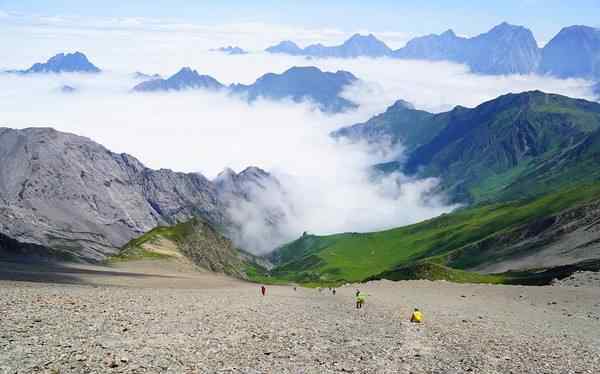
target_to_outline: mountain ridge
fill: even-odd
[[[404,59],[414,59],[434,61],[449,61],[467,65],[473,73],[495,75],[518,74],[536,74],[551,75],[560,78],[578,78],[600,80],[600,30],[593,27],[578,25],[565,27],[541,49],[532,32],[528,28],[504,22],[495,26],[488,31],[472,37],[460,37],[451,29],[439,34],[432,34],[416,37],[408,41],[404,47],[394,50],[371,34],[367,36],[356,34],[347,39],[343,44],[335,46],[325,46],[319,43],[302,48],[295,43],[288,40],[267,48],[265,52],[289,54],[297,56],[350,58],[361,57],[386,57]],[[575,56],[575,58],[565,58],[565,56]]]
[[[464,202],[479,202],[485,200],[508,199],[524,193],[533,195],[557,188],[574,178],[579,181],[595,179],[597,132],[600,132],[600,104],[539,91],[531,91],[516,94],[506,94],[481,104],[474,108],[457,107],[450,111],[436,114],[404,108],[400,110],[389,109],[365,123],[340,129],[333,136],[345,136],[354,141],[364,140],[375,142],[382,139],[393,144],[406,144],[405,158],[377,167],[384,172],[399,171],[422,177],[441,177],[440,191],[449,194],[453,201]],[[559,165],[578,165],[568,169],[564,169]],[[519,186],[529,186],[528,190]]]
[[[166,79],[153,79],[140,83],[133,88],[133,92],[156,92],[201,89],[212,91],[227,91],[231,94],[241,97],[249,102],[253,102],[261,98],[272,100],[279,100],[290,99],[295,102],[301,102],[307,100],[312,101],[322,112],[338,113],[357,108],[357,104],[340,96],[346,87],[356,83],[359,79],[347,71],[325,72],[314,66],[293,66],[280,74],[268,73],[260,77],[253,83],[249,85],[239,84],[233,84],[226,86],[208,75],[200,75],[197,71],[187,67],[183,68],[176,74]]]
[[[4,161],[0,167],[0,232],[16,240],[53,248],[85,261],[98,261],[117,252],[125,243],[157,226],[175,224],[198,216],[225,233],[236,226],[227,210],[228,201],[221,199],[216,185],[199,173],[182,173],[164,169],[157,170],[149,169],[133,156],[114,153],[87,138],[61,132],[48,128],[32,128],[20,130],[0,128],[0,157]],[[270,179],[274,178],[265,172],[262,176]],[[245,197],[228,195],[229,199]]]

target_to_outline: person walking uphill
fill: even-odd
[[[361,309],[363,306],[365,302],[366,296],[365,294],[359,291],[357,291],[356,296],[356,307],[357,309]]]
[[[263,286],[261,286],[261,292],[262,296],[265,296],[266,294],[266,288],[263,284]]]

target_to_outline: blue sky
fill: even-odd
[[[113,0],[93,1],[71,0],[0,0],[0,10],[21,12],[26,14],[110,17],[143,17],[176,19],[202,24],[250,22],[259,22],[321,28],[333,28],[349,31],[359,30],[382,31],[400,31],[415,35],[440,32],[450,28],[463,35],[472,35],[480,33],[503,21],[529,26],[541,42],[545,42],[565,26],[575,24],[585,24],[600,27],[600,0],[513,0],[493,1],[467,0],[342,0],[267,0],[259,1],[237,0]]]

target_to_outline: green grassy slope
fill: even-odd
[[[526,274],[482,275],[460,271],[490,258],[479,258],[471,252],[468,259],[452,256],[466,246],[475,243],[492,235],[593,200],[600,199],[600,184],[587,184],[564,189],[559,192],[530,200],[479,206],[460,210],[421,223],[386,231],[362,234],[350,233],[327,236],[306,235],[279,249],[275,258],[279,259],[278,266],[271,272],[276,278],[299,282],[332,282],[359,281],[378,276],[401,279],[403,274],[414,278],[445,279],[460,281],[502,283],[525,283]]]
[[[600,141],[600,103],[535,91],[500,96],[473,108],[457,107],[447,112],[435,114],[413,109],[401,101],[364,123],[336,130],[331,136],[357,141],[401,143],[405,147],[407,159],[400,161],[394,160],[375,166],[377,170],[388,173],[400,170],[408,174],[437,177],[441,178],[441,187],[454,201],[472,203],[506,201],[525,196],[531,197],[554,191],[574,183],[600,180]]]
[[[587,162],[581,163],[574,159],[576,149],[600,132],[600,104],[536,91],[505,95],[480,105],[474,109],[458,108],[447,114],[447,126],[429,142],[411,153],[403,169],[409,173],[419,173],[423,175],[440,177],[444,189],[457,200],[470,202],[501,201],[516,198],[518,190],[532,196],[554,191],[563,186],[576,182],[598,180],[596,171],[600,166],[597,152],[589,151]],[[560,164],[576,161],[578,168],[562,168]],[[528,189],[518,188],[524,183],[528,183]],[[551,178],[555,183],[542,183]]]
[[[259,263],[260,261],[253,256],[238,249],[226,238],[208,224],[198,219],[193,219],[189,221],[171,226],[158,227],[129,242],[119,254],[110,258],[109,262],[149,259],[162,259],[185,260],[201,268],[216,272],[223,273],[240,278],[247,279],[267,273]]]

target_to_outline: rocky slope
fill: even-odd
[[[186,289],[169,287],[172,277],[162,279],[162,286],[148,288],[148,277],[139,276],[131,281],[129,287],[114,287],[0,282],[2,293],[0,328],[0,372],[97,373],[117,372],[136,373],[365,373],[476,373],[495,374],[518,373],[596,373],[600,363],[600,342],[598,336],[600,290],[591,289],[551,287],[517,287],[453,284],[446,282],[377,282],[357,286],[368,295],[364,310],[355,310],[353,296],[357,285],[340,288],[336,295],[311,289],[269,286],[266,297],[260,297],[257,286],[246,284],[229,284],[215,289],[205,280],[193,278]],[[425,315],[425,322],[418,325],[407,322],[413,307],[419,307]],[[144,288],[133,288],[141,283]]]
[[[499,273],[513,270],[549,268],[578,263],[588,260],[595,260],[600,258],[600,200],[595,200],[590,202],[552,214],[541,217],[514,228],[491,235],[480,241],[466,246],[451,255],[449,262],[450,267],[457,264],[466,269],[483,273]],[[477,264],[471,267],[469,263]]]
[[[111,263],[119,263],[123,261],[132,261],[150,259],[168,260],[191,265],[200,270],[206,270],[216,273],[221,273],[241,279],[247,279],[248,267],[262,267],[261,263],[269,266],[265,261],[245,252],[240,251],[232,242],[217,231],[208,223],[198,218],[171,226],[164,226],[158,227],[128,243],[117,255],[110,258]]]
[[[19,241],[47,246],[80,259],[95,261],[116,253],[125,243],[159,225],[166,225],[188,220],[197,215],[216,227],[225,229],[234,227],[226,208],[227,202],[221,198],[216,185],[200,174],[149,169],[132,156],[125,154],[116,154],[86,138],[60,132],[47,128],[34,128],[19,130],[0,128],[0,157],[3,161],[0,167],[0,232]],[[229,195],[230,199],[237,196]]]

